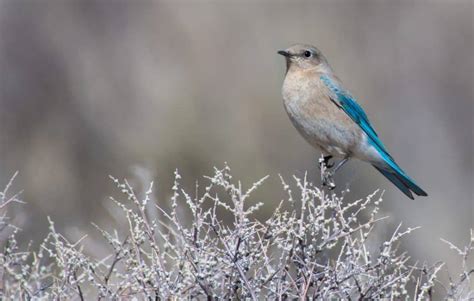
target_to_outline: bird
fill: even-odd
[[[426,192],[417,185],[400,167],[389,153],[371,124],[366,113],[356,100],[343,85],[341,81],[335,74],[325,57],[319,49],[313,46],[304,44],[296,44],[286,49],[279,50],[278,54],[284,56],[286,61],[286,72],[282,87],[282,94],[284,107],[292,123],[309,144],[321,152],[319,163],[323,185],[328,185],[331,189],[335,188],[333,176],[348,160],[354,158],[369,163],[406,195],[409,199],[414,199],[413,194],[420,196],[427,196]],[[340,162],[335,166],[329,162],[332,159],[341,158]]]

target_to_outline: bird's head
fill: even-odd
[[[310,69],[315,69],[319,68],[321,71],[330,70],[330,68],[325,57],[322,54],[320,50],[315,47],[310,45],[300,44],[296,44],[284,50],[279,50],[277,53],[285,57],[287,65],[287,71],[291,68],[301,69],[305,70]]]

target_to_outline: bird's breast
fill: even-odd
[[[282,90],[284,105],[290,119],[302,136],[313,146],[335,156],[350,156],[363,135],[359,127],[336,105],[331,100],[327,89],[318,77],[295,73],[292,74],[288,73],[285,79]]]

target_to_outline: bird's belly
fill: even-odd
[[[339,108],[335,107],[335,111],[325,115],[321,114],[314,114],[314,112],[309,111],[300,104],[291,104],[285,106],[291,121],[303,137],[313,146],[321,150],[325,153],[338,157],[351,157],[356,150],[362,136],[362,132]]]

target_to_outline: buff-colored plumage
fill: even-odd
[[[321,177],[324,184],[329,183],[333,187],[332,174],[350,158],[356,158],[371,164],[404,193],[409,197],[413,198],[412,192],[418,195],[427,196],[426,192],[416,185],[397,164],[388,152],[371,125],[365,113],[355,100],[343,87],[342,83],[334,74],[326,59],[318,49],[310,45],[299,44],[278,52],[286,57],[287,70],[282,89],[285,110],[293,124],[303,137],[313,146],[323,152],[324,162],[329,158],[334,157],[344,158],[335,168],[333,173],[325,174],[323,167]]]
[[[333,72],[325,62],[307,68],[303,68],[296,64],[290,63],[285,78],[282,89],[282,93],[284,102],[284,106],[292,122],[299,132],[310,144],[319,149],[326,155],[331,155],[337,157],[354,157],[359,158],[365,161],[370,161],[375,163],[380,160],[380,156],[371,148],[361,144],[366,142],[366,135],[355,122],[330,99],[330,92],[320,79],[321,75],[327,72]]]

